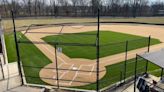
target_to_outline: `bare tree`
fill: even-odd
[[[28,9],[30,17],[31,15],[31,8],[32,4],[31,6],[31,0],[28,0]]]
[[[36,17],[37,15],[37,2],[39,1],[35,0],[33,1],[34,3],[34,13]]]
[[[4,9],[6,17],[7,16],[8,16],[7,10],[8,12],[7,8],[7,4],[6,0],[2,0],[0,1],[3,5],[2,9],[3,7]]]
[[[93,14],[95,15],[96,14],[98,9],[100,5],[100,0],[91,0],[92,10]]]
[[[77,16],[77,12],[78,2],[80,0],[71,0],[73,7],[74,10],[73,11],[75,12],[75,16]]]
[[[62,7],[62,11],[61,12],[64,16],[64,12],[66,16],[68,16],[70,12],[69,4],[67,0],[58,0],[58,4]]]
[[[10,4],[11,8],[10,9],[14,10],[15,14],[15,15],[19,15],[20,5],[19,6],[20,3],[16,0],[11,0],[11,6]]]
[[[30,16],[31,16],[31,8],[32,4],[31,6],[32,1],[30,0],[23,0],[24,9],[25,9]]]
[[[82,0],[78,0],[78,5],[81,6],[82,6],[81,9],[81,16],[90,16],[90,10],[89,5],[90,7],[90,1]]]
[[[8,14],[10,10],[15,10],[16,15],[21,16],[33,16],[31,15],[40,16],[52,15],[55,16],[87,16],[96,15],[98,7],[99,9],[100,7],[101,14],[105,16],[128,16],[126,17],[132,16],[135,18],[136,16],[140,16],[157,15],[155,14],[163,10],[163,2],[157,1],[154,3],[149,4],[149,0],[47,0],[49,1],[43,0],[0,0],[0,7],[1,15],[7,17]]]

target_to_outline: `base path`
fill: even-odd
[[[81,58],[74,59],[70,58],[62,53],[58,53],[57,58],[58,64],[58,68],[60,68],[59,73],[59,82],[60,86],[80,86],[96,82],[96,60],[81,59]],[[120,24],[104,24],[99,28],[102,30],[107,30],[116,32],[125,33],[142,36],[148,37],[150,35],[154,38],[156,38],[163,42],[164,42],[164,28],[163,26],[144,25]],[[48,44],[35,44],[35,46],[39,48],[52,62],[52,63],[44,67],[40,72],[40,76],[43,81],[49,84],[53,85],[57,85],[57,80],[56,82],[57,77],[56,73],[56,69],[45,69],[48,68],[54,68],[56,67],[55,60],[55,48]],[[41,38],[52,35],[56,35],[53,33],[59,33],[62,28],[63,27],[48,27],[50,28],[33,29],[28,31],[25,35],[30,41],[35,41],[44,42]],[[105,66],[111,65],[119,62],[124,61],[125,55],[125,53],[121,53],[119,54],[106,57],[100,59],[100,80],[106,73],[106,71]],[[86,32],[96,30],[97,26],[82,26],[78,27],[74,26],[65,26],[63,29],[62,33],[73,33]],[[145,52],[147,48],[140,48],[142,49],[133,50],[128,52],[128,59],[131,59],[135,57],[137,52],[138,53],[143,53]],[[164,47],[164,43],[159,44],[151,46],[151,51],[159,50],[160,49]],[[48,78],[52,78],[50,79],[44,79],[44,77]]]

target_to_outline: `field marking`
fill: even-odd
[[[74,76],[71,81],[67,83],[61,82],[60,83],[60,84],[67,85],[71,85],[75,79],[76,79],[78,75],[86,75],[91,76],[92,75],[92,71],[93,71],[95,66],[91,65],[80,65],[76,71],[76,72]],[[85,66],[91,66],[92,68],[90,73],[89,74],[87,73],[80,73],[80,69],[83,69],[81,68]],[[64,72],[59,72],[63,74],[59,76],[61,77],[58,79],[62,79],[63,76],[67,74],[65,73],[71,72],[68,70]],[[71,69],[72,69],[75,64],[73,64],[68,68]],[[54,75],[53,77],[55,80],[56,76],[56,75]],[[57,82],[58,81],[54,82],[57,83]],[[69,64],[68,63],[68,65],[69,65]]]
[[[61,79],[65,74],[69,72],[69,70],[68,70],[62,74],[59,79]],[[73,69],[71,68],[75,65],[73,63],[71,67],[69,67],[69,69]]]
[[[85,73],[79,73],[79,72],[82,67],[83,66],[92,66],[92,67],[91,71],[93,70],[94,70],[94,66],[93,65],[80,65],[80,66],[76,72],[76,73],[72,80],[69,84],[70,86],[72,84],[75,79],[76,79],[79,74],[84,75],[89,75],[89,77],[92,73],[92,72],[89,73],[91,74],[85,74],[87,73],[83,74]]]
[[[78,75],[79,70],[82,65],[80,65],[80,68],[79,66],[75,74],[75,75],[72,80],[73,81],[70,81],[69,85],[71,85]]]
[[[61,79],[68,71],[64,72],[60,72],[63,74],[59,76],[61,77],[58,79]],[[74,66],[74,64],[72,64],[71,68],[69,66],[69,70],[70,69]],[[56,76],[55,74],[54,76]],[[56,80],[56,82],[57,82],[57,81]]]
[[[94,70],[95,66],[93,65],[90,75],[92,75],[92,73]]]
[[[83,66],[88,66],[93,68],[88,70],[91,70],[89,74],[87,73],[80,73],[78,74],[85,75],[92,75],[92,73],[94,69],[95,66],[93,65],[80,65]],[[83,67],[80,67],[79,72],[80,70],[80,69]],[[84,70],[84,72],[85,72],[85,71]]]

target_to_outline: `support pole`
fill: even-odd
[[[2,18],[0,14],[0,29],[2,29]]]
[[[146,65],[145,74],[147,74],[148,69],[148,65],[149,63],[148,62],[150,61],[146,60]]]
[[[57,48],[56,43],[55,45],[55,57],[56,69],[56,74],[57,80],[56,78],[57,82],[57,87],[59,90],[60,85],[59,87],[59,78],[58,67],[57,54],[57,50],[56,52]]]
[[[151,40],[151,36],[149,36],[148,39],[148,54],[150,52],[150,48]],[[146,63],[145,74],[147,74],[148,68],[148,62],[150,61],[146,60]]]
[[[123,73],[124,72],[120,71],[120,85],[122,85],[122,79],[123,75],[122,77]]]
[[[148,41],[148,52],[150,52],[150,48],[151,42],[151,36],[149,36]]]
[[[100,24],[100,19],[99,8],[98,11],[98,15],[97,13],[98,20],[97,24],[98,26],[97,33],[97,37],[96,41],[97,39],[96,45],[97,59],[97,79],[96,77],[97,81],[97,86],[96,84],[97,88],[96,86],[96,91],[99,92],[99,38]]]
[[[162,67],[161,74],[161,79],[162,81],[163,71],[164,69]]]
[[[20,58],[19,47],[17,39],[16,29],[14,16],[14,12],[12,11],[11,10],[13,24],[14,32],[14,37],[16,49],[17,57],[17,61],[18,65],[19,73],[21,77],[22,82],[21,80],[23,86],[24,84],[23,77],[22,73],[21,64]]]
[[[136,85],[137,73],[137,65],[138,59],[138,55],[136,55],[135,68],[135,73],[134,86],[134,92],[136,92]]]
[[[128,41],[126,41],[126,47],[125,52],[125,56],[124,69],[124,84],[125,82],[126,77],[126,73],[127,67],[126,69],[127,65],[127,61],[128,49]]]

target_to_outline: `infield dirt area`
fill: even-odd
[[[96,82],[96,60],[92,60],[79,58],[74,59],[70,58],[62,53],[57,53],[58,68],[62,69],[64,69],[59,71],[59,76],[60,82],[58,83],[62,86],[80,86]],[[137,25],[131,24],[101,24],[100,30],[108,30],[116,32],[124,33],[142,36],[147,37],[150,35],[154,38],[159,39],[162,43],[160,44],[151,46],[151,51],[155,51],[160,49],[164,47],[164,27],[162,26],[147,25],[143,25],[135,24]],[[57,81],[56,80],[48,79],[42,79],[45,77],[56,79],[56,69],[45,69],[48,68],[55,68],[56,66],[55,61],[56,61],[54,57],[55,55],[55,48],[52,46],[48,44],[35,44],[35,46],[39,48],[39,50],[45,54],[52,62],[52,63],[44,67],[40,72],[40,76],[43,81],[49,84],[56,85],[57,85]],[[31,41],[35,41],[44,42],[41,38],[52,35],[56,35],[52,33],[59,33],[61,29],[61,27],[47,27],[49,28],[32,29],[24,35]],[[126,53],[122,53],[118,54],[102,58],[100,58],[100,80],[106,73],[105,65],[106,66],[111,65],[119,62],[124,61],[125,56],[123,55]],[[96,30],[97,26],[87,26],[83,27],[82,25],[80,26],[75,26],[69,27],[71,26],[66,26],[64,27],[62,32],[65,33],[75,33],[86,32]],[[144,53],[145,49],[146,48],[139,48],[141,49],[133,50],[128,52],[128,59],[133,59],[136,55],[136,53]],[[63,70],[67,68],[69,70]],[[84,71],[88,71],[89,72],[84,72]]]

